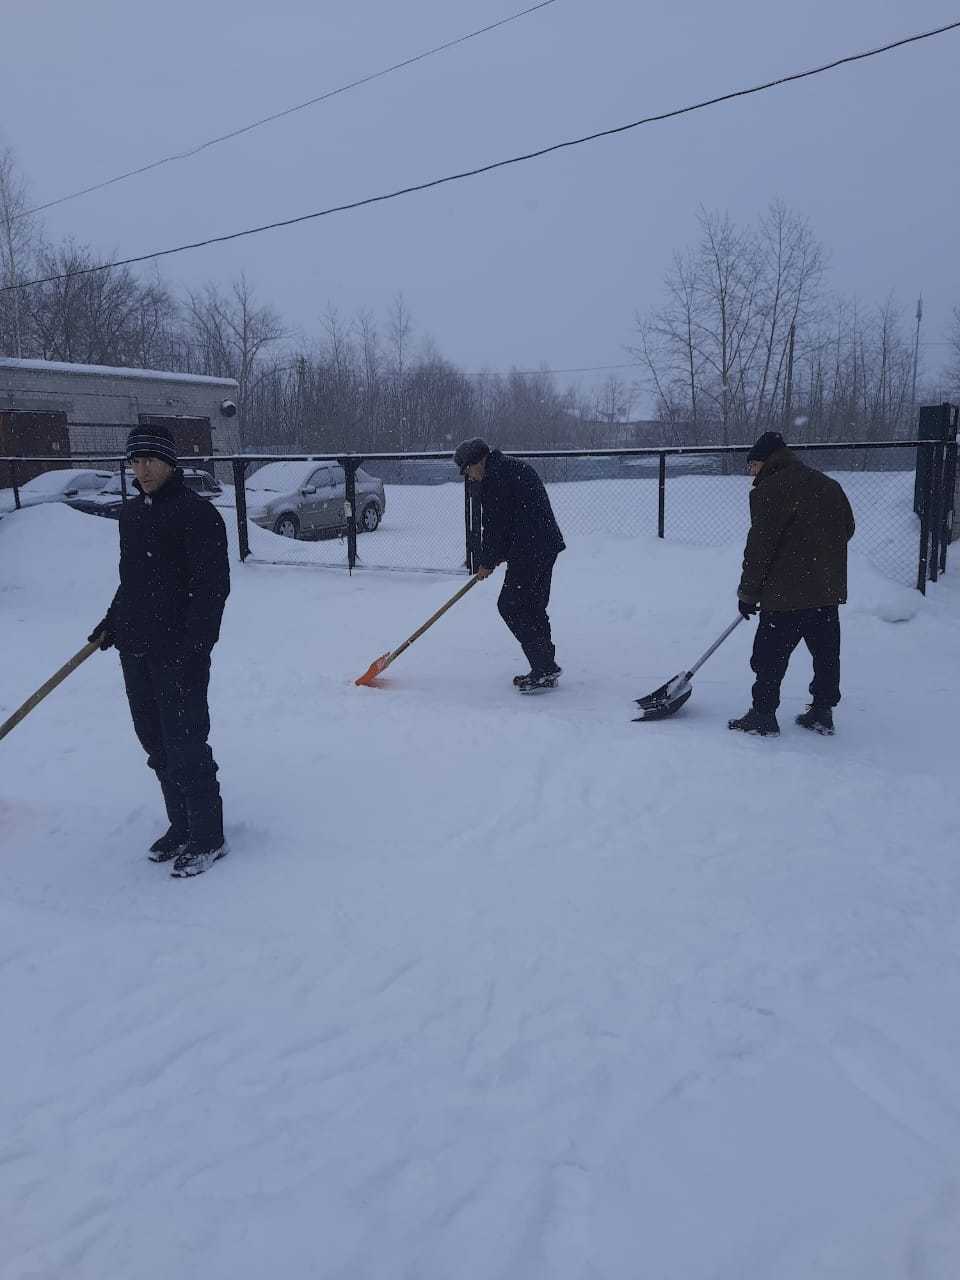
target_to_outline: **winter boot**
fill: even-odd
[[[172,825],[165,834],[157,839],[150,847],[148,856],[151,861],[161,863],[172,860],[180,854],[188,843],[188,835],[176,832]]]
[[[225,840],[218,844],[204,843],[190,840],[176,860],[171,875],[176,878],[194,877],[203,873],[228,852],[228,847]]]
[[[562,668],[555,666],[550,670],[546,672],[531,671],[527,676],[516,678],[514,684],[518,691],[523,694],[536,694],[556,687],[559,677],[562,673]]]
[[[780,732],[779,725],[775,713],[760,711],[752,707],[744,716],[728,721],[728,729],[734,730],[757,736],[778,736]]]
[[[795,723],[799,726],[826,736],[833,736],[834,730],[832,708],[814,703],[809,706],[805,712],[796,717]]]
[[[513,686],[519,689],[523,689],[527,687],[531,681],[541,678],[541,674],[532,670],[526,674],[518,675],[513,678]],[[554,685],[562,672],[562,668],[554,664],[552,668],[545,674],[549,678],[553,679]]]

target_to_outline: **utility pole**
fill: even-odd
[[[922,293],[918,300],[916,312],[916,329],[912,376],[912,388],[911,403],[915,413],[916,408],[916,390],[918,366],[918,359],[920,335],[920,331],[923,313],[922,300]]]

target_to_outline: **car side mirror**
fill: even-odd
[[[318,490],[315,486],[311,487],[307,487],[301,490],[301,494],[304,496],[310,496],[316,494]]]
[[[71,489],[64,492],[64,497],[70,497],[77,496],[79,489]]]

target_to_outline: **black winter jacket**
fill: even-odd
[[[787,448],[773,453],[757,476],[750,494],[751,525],[747,540],[738,595],[741,600],[758,604],[762,611],[787,611],[835,606],[847,602],[847,544],[856,531],[853,513],[844,491],[836,481],[799,461]]]
[[[541,561],[554,559],[565,546],[544,485],[537,473],[529,464],[493,449],[487,457],[485,474],[481,485],[482,539],[479,563],[491,570],[502,561]]]
[[[104,622],[120,653],[146,655],[167,663],[209,654],[218,639],[222,615],[230,586],[226,531],[220,512],[185,486],[179,468],[153,496],[142,493],[125,503],[120,514],[120,585]]]

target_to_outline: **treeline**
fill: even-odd
[[[635,319],[634,353],[643,366],[661,418],[683,443],[735,443],[753,438],[760,430],[775,428],[812,442],[907,438],[915,431],[917,403],[931,393],[916,379],[914,318],[892,299],[867,307],[829,292],[826,252],[804,219],[776,203],[753,226],[739,227],[727,216],[700,209],[698,240],[686,250],[675,254],[664,281],[665,301]],[[960,385],[960,307],[954,313],[952,368],[943,371],[944,385]]]
[[[743,443],[771,426],[812,441],[904,438],[914,429],[913,344],[908,319],[892,300],[869,309],[829,294],[825,251],[804,220],[778,203],[751,227],[738,227],[727,216],[700,210],[698,242],[675,256],[664,280],[664,301],[636,318],[631,351],[637,377],[611,376],[593,390],[561,386],[547,370],[468,373],[443,356],[431,339],[418,333],[402,295],[380,319],[367,311],[346,319],[328,309],[311,338],[292,332],[274,307],[258,299],[245,279],[177,294],[160,276],[119,268],[95,270],[105,259],[73,240],[51,244],[32,208],[27,189],[10,150],[0,152],[0,278],[5,286],[49,277],[46,283],[0,293],[0,355],[170,370],[236,378],[240,386],[239,447],[292,450],[418,451],[447,449],[466,435],[481,434],[506,447],[613,447],[632,443]],[[653,397],[657,425],[626,426],[636,405]],[[960,391],[960,309],[955,317],[952,379]]]

